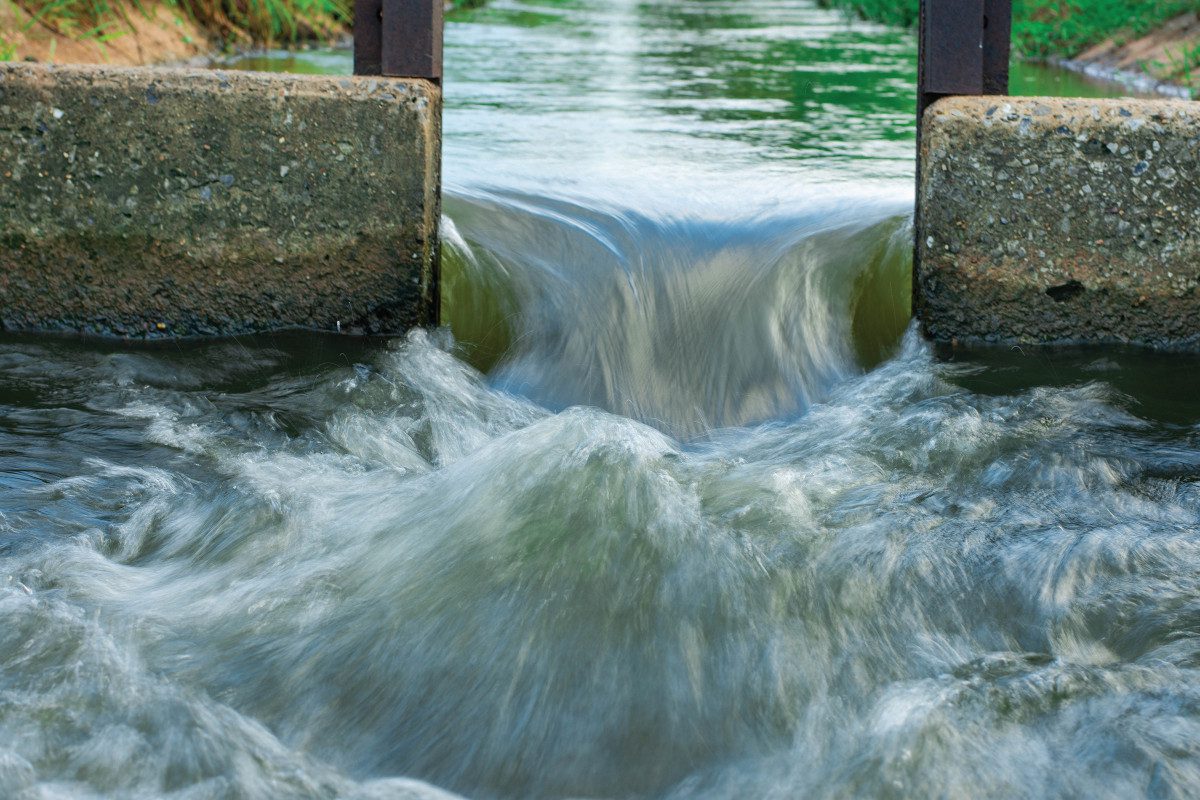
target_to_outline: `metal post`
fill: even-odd
[[[982,94],[984,0],[921,0],[918,48],[918,120],[922,117],[926,107],[940,97],[955,94]]]
[[[917,245],[914,254],[914,307],[919,315],[918,279],[920,245],[922,234],[920,199],[921,173],[921,139],[922,117],[927,107],[941,97],[953,95],[1006,95],[1008,91],[1011,36],[1012,0],[920,0],[918,42],[917,159],[917,207],[914,225]]]
[[[381,75],[391,77],[422,78],[440,83],[442,77],[443,0],[355,0],[354,49],[354,73],[360,75]]]
[[[1011,0],[921,0],[920,6],[918,72],[918,121],[927,106],[940,97],[954,95],[1007,94],[1011,30]]]
[[[354,53],[354,75],[382,75],[382,0],[355,0],[353,33]]]
[[[1009,91],[1009,69],[1011,45],[1012,13],[1012,0],[985,0],[984,17],[983,95],[1007,95]]]

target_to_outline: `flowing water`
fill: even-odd
[[[389,341],[295,333],[234,340],[139,345],[6,335],[0,348],[0,798],[400,798],[1190,797],[1200,792],[1200,375],[1192,358],[1116,350],[936,352],[908,328],[913,60],[912,37],[792,0],[497,0],[447,26],[445,318],[450,328]],[[347,54],[318,52],[244,65],[345,71]],[[1106,90],[1026,67],[1017,86],[1075,94]]]

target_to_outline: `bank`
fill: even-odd
[[[293,47],[346,41],[351,31],[353,0],[113,0],[0,0],[0,61],[35,61],[45,63],[90,63],[123,66],[182,63],[220,53],[266,47]],[[487,0],[458,0],[446,3],[448,12],[481,6]]]
[[[1142,90],[1156,89],[1177,96],[1181,87],[1194,95],[1200,88],[1200,15],[1193,0],[1084,0],[1069,5],[1053,0],[1013,0],[1013,46],[1018,57],[1048,62],[1094,75],[1134,83]],[[904,27],[916,27],[919,0],[817,0],[821,5],[845,10],[864,19]]]

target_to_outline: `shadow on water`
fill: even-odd
[[[971,368],[954,379],[957,384],[973,392],[988,395],[1017,395],[1039,387],[1068,387],[1096,383],[1108,385],[1125,398],[1124,405],[1138,417],[1172,426],[1187,427],[1200,424],[1200,356],[1187,353],[1158,352],[1133,346],[1106,345],[1101,346],[1047,347],[938,347],[938,356],[947,363],[966,365]]]

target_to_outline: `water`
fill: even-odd
[[[138,345],[6,335],[0,347],[0,798],[399,798],[1188,797],[1200,792],[1200,376],[1193,358],[1117,350],[935,352],[908,328],[912,40],[796,1],[716,0],[496,2],[448,26],[446,330],[381,341],[297,333],[221,341]],[[296,63],[344,71],[346,54],[314,53]],[[1021,80],[1063,81],[1052,71]]]

